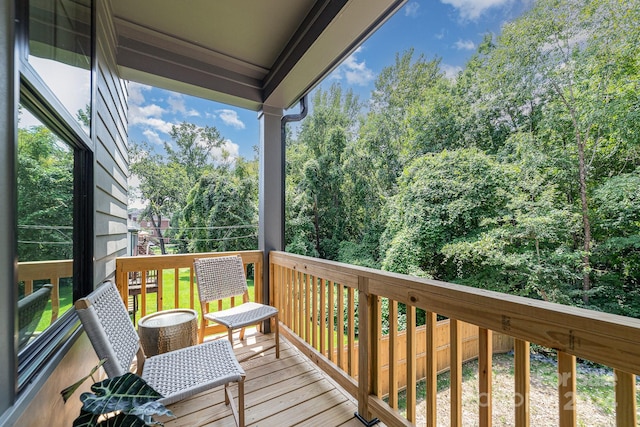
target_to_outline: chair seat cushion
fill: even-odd
[[[270,318],[274,316],[279,311],[274,307],[252,302],[247,302],[235,307],[224,310],[205,314],[205,318],[223,325],[228,328],[233,329],[249,326]]]
[[[233,352],[231,344],[226,340],[215,340],[195,346],[173,351],[148,358],[143,367],[142,378],[157,391],[165,397],[159,401],[167,405],[216,386],[243,379],[245,375]]]

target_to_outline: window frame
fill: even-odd
[[[46,126],[54,132],[73,149],[74,157],[73,175],[74,179],[73,200],[73,302],[93,291],[94,272],[93,267],[94,239],[94,158],[95,146],[93,140],[95,125],[96,86],[95,2],[91,0],[91,46],[90,91],[91,119],[89,135],[85,131],[28,62],[29,36],[28,32],[29,14],[29,2],[16,0],[15,58],[16,62],[14,69],[18,77],[15,81],[19,84],[19,98],[14,101],[16,110],[14,135],[17,135],[17,104],[21,103]],[[15,389],[17,397],[38,373],[76,336],[80,326],[80,322],[74,310],[69,310],[35,340],[19,352],[14,338],[14,351],[16,363]],[[16,206],[14,201],[14,255],[13,259],[17,259],[17,218],[15,214]],[[17,170],[15,165],[13,173],[14,193],[17,185],[16,177]],[[17,311],[17,292],[14,292],[13,312]],[[14,137],[14,149],[17,154],[17,137]],[[17,276],[14,272],[14,282],[12,286],[17,285]],[[14,327],[14,336],[17,335],[17,323]]]

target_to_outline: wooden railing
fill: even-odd
[[[476,423],[462,418],[462,363],[465,358],[463,332],[467,324],[478,327],[478,425],[492,426],[492,357],[497,333],[504,334],[514,338],[514,397],[515,426],[529,426],[530,342],[558,351],[558,426],[576,426],[576,356],[614,368],[616,426],[636,426],[636,374],[640,373],[640,320],[634,319],[446,283],[279,252],[270,252],[271,303],[280,308],[281,332],[313,361],[330,375],[358,400],[358,414],[365,420],[379,419],[389,426],[407,426],[416,423],[416,383],[421,376],[425,378],[426,425],[435,427],[438,363],[438,314],[449,318],[450,419],[452,427]],[[418,308],[425,311],[425,340],[419,343],[415,319]],[[406,416],[397,412],[399,390],[403,385],[406,393]],[[406,317],[406,340],[398,330],[398,314],[404,304]],[[382,321],[388,322],[389,335],[386,339],[382,333]],[[383,370],[385,359],[389,361],[387,371]]]
[[[246,272],[248,265],[253,265],[254,271],[254,293],[256,301],[261,302],[262,290],[263,253],[259,251],[241,251],[239,252],[223,252],[173,255],[156,255],[129,257],[121,257],[116,259],[116,284],[123,300],[128,303],[130,296],[129,287],[132,277],[136,277],[136,283],[147,283],[149,275],[154,275],[153,293],[156,297],[155,307],[148,307],[147,296],[151,294],[148,290],[148,286],[141,286],[135,291],[139,299],[139,318],[151,312],[175,308],[189,308],[200,311],[200,305],[197,295],[197,289],[193,267],[194,259],[230,255],[238,255],[242,257]],[[206,329],[206,334],[226,332],[225,328],[210,326]],[[181,279],[189,282],[183,286],[182,293],[180,286]],[[241,302],[241,297],[238,301],[232,300],[231,305]],[[169,275],[173,275],[173,280],[165,280]],[[183,291],[186,285],[187,292]],[[134,320],[138,318],[134,316]]]
[[[65,278],[69,278],[73,276],[73,260],[49,260],[51,261],[18,262],[18,281],[24,282],[25,288],[25,295],[31,294],[34,289],[34,281],[39,280],[45,280],[53,285],[51,292],[51,303],[52,307],[51,324],[57,319],[60,314],[60,279]]]

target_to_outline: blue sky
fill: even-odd
[[[414,47],[415,55],[423,54],[429,59],[440,57],[443,71],[453,78],[474,52],[486,32],[498,34],[503,24],[519,16],[533,4],[533,0],[411,0],[335,70],[320,86],[325,87],[337,81],[347,88],[351,88],[364,100],[368,99],[376,78],[383,68],[393,64],[396,55]],[[162,142],[171,140],[169,133],[171,125],[186,121],[201,126],[215,126],[225,139],[225,149],[233,156],[239,155],[249,159],[254,157],[254,147],[259,141],[257,114],[255,112],[142,85],[130,83],[129,138],[133,142],[147,141],[157,146],[161,150]]]

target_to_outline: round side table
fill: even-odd
[[[197,311],[189,309],[171,309],[150,314],[141,318],[138,323],[138,331],[143,349],[147,357],[167,352],[194,345],[197,343]]]

